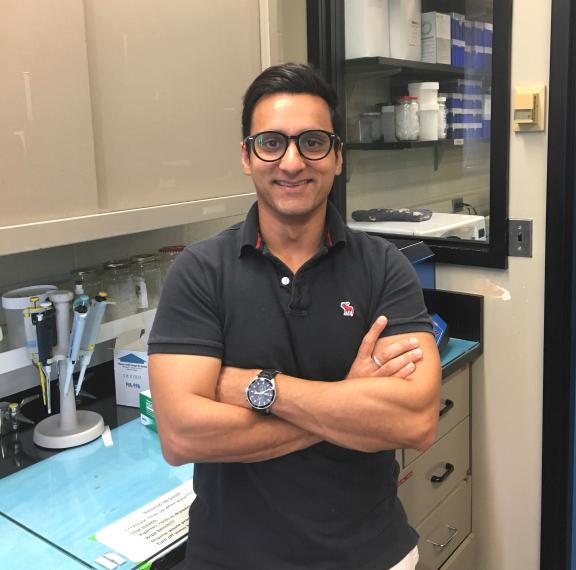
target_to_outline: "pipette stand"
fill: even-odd
[[[102,434],[105,428],[102,416],[98,413],[86,410],[77,410],[73,384],[71,384],[66,395],[64,392],[67,363],[66,357],[58,360],[59,377],[60,413],[47,417],[36,425],[33,436],[33,440],[36,445],[51,449],[63,449],[78,446],[94,440]],[[64,331],[69,331],[69,309],[68,304],[72,297],[71,293],[60,291],[50,296],[57,312],[57,317],[62,319],[58,328],[58,353],[62,355],[67,354],[67,335]]]
[[[60,401],[60,413],[47,417],[36,425],[33,437],[34,443],[42,447],[53,449],[63,449],[78,446],[92,441],[100,436],[105,428],[102,416],[98,413],[86,410],[77,410],[74,391],[74,387],[70,386],[68,393],[64,395],[64,381],[59,381]],[[66,360],[58,362],[60,369],[60,379],[64,379],[66,371]]]

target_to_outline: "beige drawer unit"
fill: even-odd
[[[455,491],[450,494],[416,529],[420,536],[419,546],[420,560],[416,570],[437,570],[450,556],[470,533],[471,529],[471,479],[464,479]]]
[[[469,397],[470,389],[469,366],[466,367],[452,374],[442,381],[440,399],[441,397],[440,412],[436,441],[440,440],[443,436],[469,415],[470,405]],[[421,455],[421,451],[410,449],[405,449],[403,456],[403,466],[405,467]]]
[[[416,526],[443,500],[456,489],[462,480],[468,475],[469,465],[469,422],[468,418],[461,422],[428,450],[400,472],[398,493],[406,511],[410,525]]]
[[[440,570],[476,570],[475,559],[474,544],[475,538],[472,532],[458,548],[455,553],[451,556],[441,568]]]

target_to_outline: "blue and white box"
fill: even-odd
[[[453,66],[464,67],[465,37],[464,25],[465,17],[462,13],[450,12],[451,22],[451,63]]]
[[[120,334],[117,339],[114,350],[114,367],[116,402],[119,405],[135,407],[140,407],[140,392],[149,388],[148,370],[147,335],[142,335],[140,330],[134,330]]]

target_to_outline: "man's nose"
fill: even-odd
[[[286,152],[280,162],[280,167],[284,170],[300,170],[304,168],[306,164],[298,149],[297,145],[295,140],[290,140]]]

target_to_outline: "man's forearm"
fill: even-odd
[[[192,462],[256,462],[276,458],[312,446],[322,439],[278,417],[267,417],[261,416],[250,410],[214,401],[197,396],[191,396],[191,401],[187,404],[182,402],[183,409],[187,407],[188,413],[171,414],[170,418],[157,417],[159,428],[163,433],[163,440],[170,441],[169,445],[162,446],[167,462],[177,465]]]
[[[330,383],[309,381],[290,377],[281,377],[280,395],[273,408],[275,415],[317,435],[323,439],[340,446],[367,452],[406,447],[426,447],[431,443],[429,434],[434,432],[437,419],[437,405],[422,397],[412,381],[398,378],[372,378],[348,380]]]

